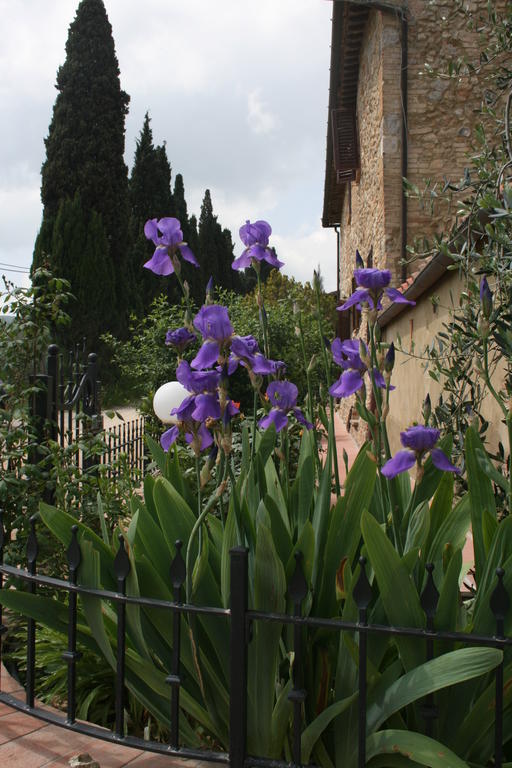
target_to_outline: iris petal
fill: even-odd
[[[453,465],[445,455],[442,450],[438,448],[434,448],[431,452],[431,456],[434,466],[438,469],[442,471],[446,471],[453,472],[460,475],[461,470],[457,467]]]
[[[362,302],[370,302],[370,298],[368,290],[362,289],[357,289],[347,300],[344,304],[337,308],[338,311],[343,311],[353,306]]]
[[[211,367],[216,363],[220,353],[220,348],[218,343],[214,341],[210,342],[205,342],[200,349],[198,353],[191,363],[191,367],[197,369],[203,369]]]
[[[151,259],[144,264],[143,266],[158,275],[167,276],[175,271],[170,258],[167,253],[167,249],[164,247],[157,247]]]
[[[297,421],[308,429],[308,430],[313,428],[313,424],[306,419],[306,418],[300,409],[296,407],[293,410],[294,415]]]
[[[158,234],[157,219],[149,219],[145,224],[144,229],[144,233],[147,239],[150,239],[157,244],[156,242],[158,239]]]
[[[179,434],[179,428],[175,425],[161,435],[160,443],[164,451],[167,452],[172,444],[175,442]]]
[[[216,419],[220,418],[221,413],[219,404],[216,396],[212,394],[201,394],[196,396],[195,401],[195,408],[191,415],[194,420],[203,422],[208,418]]]
[[[183,258],[190,263],[199,268],[199,264],[197,260],[189,246],[185,244],[183,244],[178,247]]]
[[[394,288],[387,288],[385,292],[390,300],[394,303],[404,304],[408,305],[415,306],[416,302],[411,300],[407,300],[400,291]]]
[[[363,386],[363,380],[359,372],[354,370],[346,370],[340,377],[337,382],[330,387],[329,392],[333,397],[342,398],[348,397],[353,394]]]
[[[397,452],[381,469],[381,474],[388,478],[394,478],[399,474],[411,468],[415,464],[416,458],[415,454],[411,451],[406,450]]]
[[[272,408],[268,414],[259,421],[258,426],[264,429],[268,428],[272,423],[274,424],[277,432],[287,426],[288,422],[286,414],[281,410],[276,408]]]
[[[243,254],[232,262],[232,268],[237,270],[242,269],[246,269],[251,267],[251,258],[247,254],[247,250],[242,253]]]

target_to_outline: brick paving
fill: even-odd
[[[150,753],[116,744],[104,742],[94,738],[71,732],[64,728],[41,721],[29,715],[12,709],[0,702],[0,766],[12,768],[50,768],[68,766],[71,758],[79,754],[88,754],[99,764],[100,768],[121,768],[128,766],[135,768],[171,768],[179,766],[183,768],[202,768],[204,764],[198,761],[183,760]],[[2,692],[11,694],[22,701],[24,700],[24,690],[1,666],[1,688]]]
[[[12,709],[0,703],[0,766],[11,768],[50,768],[68,766],[71,758],[81,753],[87,753],[99,764],[100,768],[122,768],[126,766],[133,768],[170,768],[174,766],[182,768],[206,768],[206,762],[183,760],[145,752],[115,744],[100,741],[39,720],[29,715]],[[349,456],[349,467],[357,454],[358,448],[351,436],[347,432],[341,420],[336,417],[336,438],[341,480],[345,475],[345,469],[342,457],[344,448]],[[5,693],[9,693],[23,701],[24,691],[2,666],[0,672],[0,690]]]

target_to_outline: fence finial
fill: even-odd
[[[357,606],[360,609],[366,609],[372,600],[373,593],[367,576],[365,567],[366,563],[366,558],[362,555],[359,559],[360,569],[360,574],[352,593]]]
[[[186,567],[185,562],[181,553],[182,545],[183,544],[181,540],[176,540],[175,545],[176,549],[176,553],[171,564],[170,571],[170,577],[172,585],[175,590],[179,590],[185,581],[186,575]]]
[[[435,616],[439,599],[439,593],[435,585],[433,577],[434,565],[433,563],[427,563],[425,567],[427,572],[427,579],[425,587],[421,595],[420,602],[427,619],[432,620]]]
[[[505,618],[510,607],[510,598],[503,582],[505,571],[502,567],[496,569],[496,575],[498,579],[498,582],[490,598],[490,606],[494,616],[497,621],[503,621]]]
[[[114,572],[118,581],[123,583],[129,574],[131,566],[128,554],[125,547],[124,535],[120,533],[118,536],[119,544],[119,548],[114,560]]]
[[[288,595],[294,603],[299,603],[303,601],[308,592],[308,585],[304,575],[302,566],[303,554],[301,551],[296,551],[294,555],[296,563],[294,572],[290,580],[288,588]]]

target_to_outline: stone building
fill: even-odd
[[[482,89],[473,78],[441,79],[427,76],[429,65],[435,68],[461,56],[478,57],[479,37],[468,29],[463,18],[453,12],[453,2],[430,2],[426,0],[388,0],[379,3],[368,0],[333,0],[330,84],[323,227],[334,227],[338,234],[338,296],[342,298],[352,294],[356,247],[368,265],[392,271],[392,284],[418,303],[414,309],[392,304],[379,319],[384,338],[390,341],[400,337],[405,348],[422,351],[442,325],[443,313],[430,301],[433,294],[441,296],[440,306],[447,306],[450,296],[460,291],[458,276],[446,270],[447,260],[439,253],[423,263],[405,264],[407,244],[449,228],[453,222],[454,208],[440,202],[433,212],[423,210],[418,202],[406,197],[403,178],[423,189],[426,179],[442,184],[449,179],[457,181],[462,177],[482,97]],[[421,417],[421,406],[427,392],[436,397],[435,385],[418,361],[398,355],[393,379],[398,388],[391,398],[388,422],[393,441],[392,449],[397,449],[399,431]],[[355,310],[340,317],[339,335],[344,339],[357,334],[361,315]],[[351,419],[349,402],[342,402],[342,411],[357,438],[357,419]]]

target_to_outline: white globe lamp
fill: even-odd
[[[176,381],[164,383],[156,392],[153,399],[153,409],[157,417],[165,424],[176,424],[178,420],[175,415],[171,415],[171,411],[179,406],[190,394],[183,385]]]

